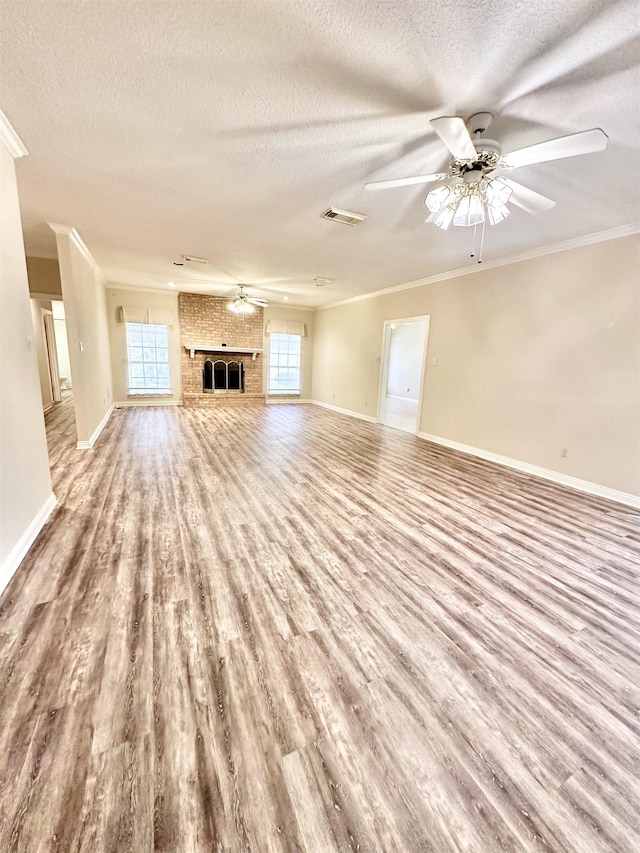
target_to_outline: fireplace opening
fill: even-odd
[[[207,359],[204,364],[203,373],[203,392],[208,393],[244,392],[244,366],[241,362],[233,361],[226,362],[221,360],[214,361]]]

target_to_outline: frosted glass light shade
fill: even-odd
[[[458,206],[453,220],[455,226],[463,226],[467,227],[479,224],[484,221],[484,208],[481,200],[477,195],[463,196]]]
[[[512,194],[512,190],[509,186],[498,179],[488,180],[485,190],[485,195],[488,206],[495,207],[505,206]]]
[[[437,227],[443,230],[447,230],[453,219],[455,211],[453,207],[445,207],[435,215],[432,221]]]
[[[487,212],[489,221],[492,226],[504,220],[510,213],[509,208],[505,205],[487,205]]]
[[[240,301],[238,302],[233,302],[229,304],[229,310],[234,313],[239,314],[249,314],[254,312],[254,307],[252,304],[245,301]]]
[[[425,200],[425,204],[432,213],[438,213],[446,207],[449,202],[452,192],[450,188],[446,186],[440,186],[429,193]]]

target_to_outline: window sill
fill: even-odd
[[[151,397],[173,397],[173,392],[129,392],[127,395],[128,398]]]
[[[302,392],[298,391],[268,391],[266,396],[273,397],[300,397]]]

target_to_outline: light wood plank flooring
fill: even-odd
[[[640,525],[629,508],[580,494],[430,444],[413,436],[309,406],[278,406],[249,410],[116,409],[93,451],[77,451],[69,403],[56,407],[48,418],[54,485],[60,504],[0,601],[0,851],[195,852],[207,851],[417,851],[635,853],[640,849]]]

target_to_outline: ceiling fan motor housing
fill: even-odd
[[[472,136],[476,134],[481,134],[485,132],[491,124],[493,120],[493,113],[486,111],[481,111],[470,116],[467,120],[466,124],[469,131]]]
[[[500,144],[495,140],[485,138],[474,140],[474,145],[477,152],[477,159],[473,161],[465,160],[452,159],[451,164],[451,168],[452,174],[460,176],[468,180],[467,175],[475,173],[477,179],[486,173],[495,169],[501,156],[502,152]]]

